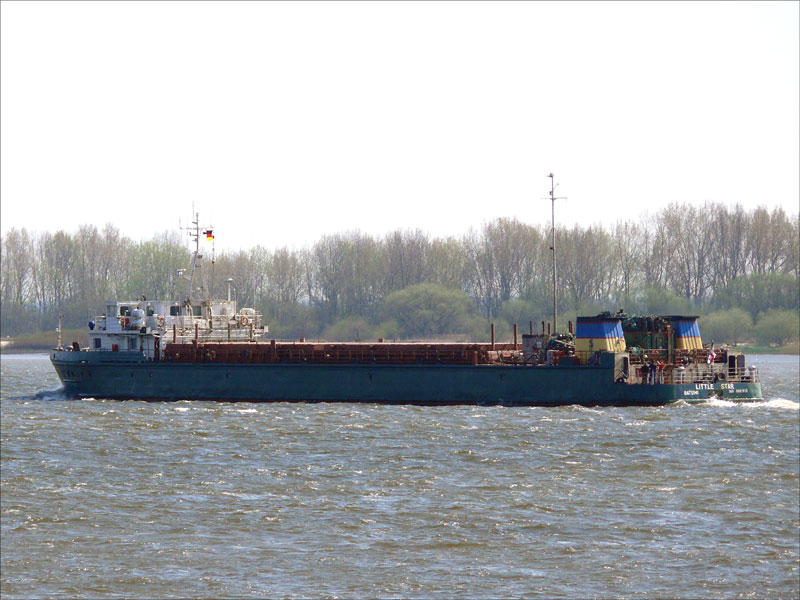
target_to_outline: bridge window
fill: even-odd
[[[170,316],[179,316],[180,314],[180,306],[174,305],[175,306],[170,306]]]
[[[93,338],[93,344],[95,349],[97,349],[101,348],[101,338],[97,337]]]

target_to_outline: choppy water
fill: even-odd
[[[436,407],[309,404],[154,403],[131,401],[67,400],[52,391],[60,386],[46,356],[2,356],[2,455],[0,584],[3,598],[57,597],[492,597],[797,597],[800,593],[799,358],[758,356],[768,401],[754,405],[717,401],[699,407],[682,404],[661,408],[576,408]]]

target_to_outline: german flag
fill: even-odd
[[[206,236],[207,241],[210,241],[214,239],[213,230],[209,229],[210,230],[206,230],[204,233]]]

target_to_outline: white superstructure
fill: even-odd
[[[263,324],[261,313],[252,308],[237,309],[236,302],[230,299],[230,289],[227,300],[211,300],[208,296],[207,287],[203,285],[197,290],[202,299],[192,298],[192,284],[197,281],[196,272],[200,265],[199,241],[200,233],[199,221],[196,216],[191,232],[195,245],[188,274],[179,273],[188,281],[185,299],[178,301],[147,300],[144,295],[140,300],[106,302],[103,313],[89,322],[89,351],[128,352],[141,352],[150,360],[157,360],[166,343],[184,343],[216,341],[258,341],[268,333],[268,327]]]

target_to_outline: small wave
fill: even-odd
[[[13,398],[19,400],[52,401],[65,401],[76,400],[77,398],[64,392],[64,387],[53,390],[40,390],[29,396]]]
[[[781,398],[775,398],[762,403],[770,408],[775,408],[789,410],[800,410],[800,403],[792,400]]]
[[[586,413],[602,414],[604,411],[600,409],[592,407],[577,404],[573,404],[568,406],[567,408],[573,410],[577,412]]]
[[[699,403],[700,406],[713,407],[735,407],[743,403],[740,402],[735,402],[730,400],[726,400],[718,398],[713,397],[706,400],[705,402]]]
[[[776,398],[768,400],[746,401],[735,401],[716,398],[712,398],[702,404],[706,406],[717,407],[735,407],[752,410],[765,409],[800,410],[800,403],[795,401],[783,398]]]

